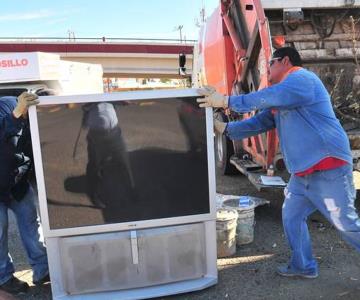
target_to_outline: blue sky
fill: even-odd
[[[179,31],[174,29],[180,25],[184,25],[182,31],[187,39],[198,39],[198,29],[196,25],[196,19],[200,19],[200,10],[204,4],[206,15],[210,15],[221,0],[91,0],[7,0],[2,0],[0,19],[0,37],[68,37],[68,31],[73,31],[76,37],[94,37],[153,38],[179,38]]]

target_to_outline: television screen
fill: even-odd
[[[209,192],[206,125],[204,109],[199,109],[195,97],[144,100],[96,102],[41,105],[37,107],[37,119],[44,177],[49,225],[50,229],[61,229],[84,226],[99,225],[205,214],[210,213],[209,200]]]

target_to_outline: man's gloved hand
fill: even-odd
[[[227,125],[227,123],[220,121],[215,118],[213,119],[214,123],[214,127],[215,131],[221,134],[223,134],[226,129]]]
[[[196,90],[200,96],[206,96],[203,98],[198,98],[197,101],[198,102],[200,107],[209,107],[224,108],[224,109],[228,107],[228,98],[230,97],[221,94],[216,91],[214,87],[206,86],[204,87]]]
[[[39,102],[38,97],[37,95],[26,92],[23,92],[22,94],[18,96],[17,101],[17,105],[13,111],[13,113],[14,117],[19,118],[20,116],[24,116],[27,114],[28,108],[29,106],[38,104]]]

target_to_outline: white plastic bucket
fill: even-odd
[[[217,210],[216,228],[217,240],[217,256],[221,258],[222,257],[226,257],[235,254],[236,250],[236,233],[238,214],[236,210],[232,209],[227,209],[221,208]]]
[[[249,205],[243,206],[239,205],[239,199],[231,199],[223,201],[223,207],[227,209],[235,209],[238,213],[237,225],[236,230],[236,245],[242,245],[251,243],[254,239],[254,215],[255,203],[250,198]]]

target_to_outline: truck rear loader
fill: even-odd
[[[218,7],[206,21],[201,29],[199,41],[196,48],[197,64],[193,80],[196,86],[210,85],[215,87],[219,93],[234,95],[255,91],[268,86],[268,63],[274,49],[284,46],[293,46],[299,51],[305,67],[316,73],[323,81],[332,99],[334,111],[340,120],[350,139],[355,168],[360,169],[360,0],[325,0],[321,1],[301,0],[280,1],[276,0],[221,0]],[[281,174],[285,167],[278,145],[278,138],[275,130],[240,141],[230,141],[226,136],[217,133],[215,139],[217,165],[223,174],[231,174],[239,171],[248,176],[250,180],[259,190],[267,186],[261,183],[260,174]],[[241,114],[217,109],[214,116],[224,122],[249,118],[257,112]]]

